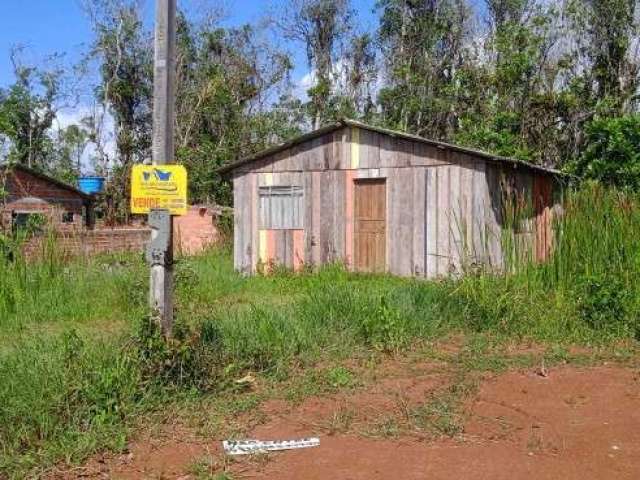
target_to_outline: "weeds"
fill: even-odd
[[[146,307],[147,271],[137,256],[107,257],[66,262],[53,252],[40,262],[26,263],[14,245],[4,246],[0,262],[0,409],[0,473],[20,478],[30,471],[64,459],[72,463],[101,448],[121,449],[135,421],[169,400],[202,398],[202,394],[236,395],[235,380],[251,372],[282,383],[295,378],[290,397],[351,387],[356,382],[351,371],[339,366],[343,360],[403,352],[457,332],[477,340],[464,348],[459,359],[468,370],[481,369],[502,370],[515,364],[493,349],[493,343],[529,340],[559,346],[549,360],[562,361],[568,344],[599,345],[615,342],[634,342],[640,327],[640,210],[636,197],[594,187],[569,195],[564,216],[555,227],[556,250],[547,264],[518,264],[503,276],[492,276],[480,270],[461,279],[429,282],[378,275],[352,275],[338,265],[329,265],[316,274],[283,272],[267,277],[245,278],[233,272],[229,250],[216,250],[178,264],[176,337],[167,344],[144,314]],[[407,414],[414,424],[443,435],[457,435],[461,422],[456,409],[465,393],[456,390],[442,394]],[[381,429],[390,435],[397,430],[396,424],[381,422]],[[333,366],[325,369],[305,369],[322,362]],[[622,348],[620,358],[630,353]]]

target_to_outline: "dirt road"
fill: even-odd
[[[249,438],[286,439],[319,435],[321,447],[248,458],[225,458],[221,451],[219,439],[194,440],[180,431],[162,440],[141,440],[133,444],[128,454],[93,461],[83,469],[62,474],[62,478],[182,479],[231,478],[311,480],[440,479],[640,479],[640,383],[637,371],[608,364],[590,368],[558,367],[542,374],[532,369],[498,374],[484,374],[472,383],[427,369],[422,372],[392,373],[363,388],[321,397],[309,398],[298,404],[282,401],[271,401],[261,405],[264,421],[247,432]]]

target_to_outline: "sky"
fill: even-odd
[[[0,15],[0,87],[5,87],[13,81],[12,69],[9,55],[12,47],[18,45],[24,46],[26,58],[37,63],[54,53],[65,53],[65,62],[72,63],[76,62],[86,50],[92,35],[87,18],[81,8],[81,0],[2,0],[2,15]],[[178,0],[179,8],[187,8],[196,11],[203,6],[212,5],[223,5],[226,15],[224,23],[229,26],[237,25],[257,21],[271,8],[278,5],[278,0]],[[376,0],[354,0],[354,6],[358,13],[359,24],[362,28],[375,27],[375,17],[372,12]],[[307,72],[306,62],[301,46],[293,46],[296,67],[293,78],[301,79]],[[150,26],[153,19],[155,2],[151,0],[144,0],[144,16]]]
[[[87,51],[92,40],[92,34],[88,20],[81,7],[81,0],[0,0],[3,10],[0,20],[0,88],[7,87],[14,82],[10,53],[13,47],[22,47],[22,55],[28,64],[42,65],[47,62],[47,57],[56,54],[64,54],[61,64],[70,67],[78,62]],[[225,16],[222,22],[224,26],[236,26],[248,23],[256,23],[270,11],[278,7],[281,0],[178,0],[178,7],[187,10],[196,16],[198,12],[213,6],[222,6]],[[89,114],[92,101],[90,91],[81,92],[78,104],[64,107],[57,111],[56,125],[60,128],[76,123]],[[311,78],[303,45],[284,45],[293,56],[295,68],[292,77],[297,86],[296,91],[305,92]],[[373,11],[376,0],[352,0],[357,16],[357,30],[374,30],[377,24],[377,18]],[[141,0],[143,4],[143,15],[148,27],[152,28],[155,10],[155,0]],[[110,152],[116,151],[110,116],[106,117],[105,149]],[[90,169],[89,159],[92,154],[92,146],[85,152],[84,169]]]

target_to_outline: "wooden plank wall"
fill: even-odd
[[[505,178],[528,196],[532,194],[532,179],[539,176],[525,169],[499,164],[465,154],[366,130],[345,128],[299,145],[239,169],[234,180],[234,199],[236,207],[234,261],[237,269],[247,273],[255,272],[260,260],[273,260],[290,267],[298,267],[303,263],[315,265],[342,260],[350,268],[353,261],[353,189],[355,179],[386,178],[387,200],[387,271],[404,276],[435,277],[460,274],[480,263],[499,270],[505,264],[501,241],[503,222],[502,197]],[[300,185],[304,187],[304,231],[259,231],[257,223],[258,185]],[[550,222],[544,206],[536,224],[536,230]],[[547,233],[540,241],[548,243]]]

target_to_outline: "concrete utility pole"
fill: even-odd
[[[155,52],[154,67],[154,96],[152,161],[154,165],[163,165],[174,162],[174,135],[176,58],[176,0],[156,0]],[[157,316],[164,335],[170,336],[173,324],[173,225],[172,218],[168,210],[153,210],[149,216],[149,223],[152,229],[152,243],[160,238],[164,255],[160,251],[151,262],[150,285],[150,305],[153,314]]]

